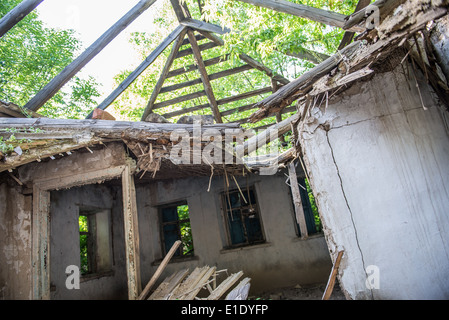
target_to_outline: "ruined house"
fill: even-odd
[[[447,123],[448,91],[448,1],[438,0],[377,1],[370,16],[363,8],[342,20],[327,16],[326,21],[358,35],[352,43],[343,43],[338,52],[292,82],[287,81],[250,57],[240,56],[249,66],[264,72],[275,84],[267,97],[254,105],[241,107],[256,110],[247,121],[255,122],[293,110],[293,115],[272,125],[258,135],[250,137],[230,149],[224,145],[227,130],[239,130],[239,123],[222,123],[220,105],[226,103],[215,99],[197,40],[200,36],[209,39],[213,45],[223,45],[219,34],[226,31],[204,22],[191,19],[186,7],[174,0],[172,4],[181,25],[157,50],[163,50],[174,40],[172,51],[142,118],[146,119],[163,104],[173,104],[193,97],[180,97],[177,101],[155,102],[174,59],[187,35],[204,90],[209,103],[195,108],[210,108],[216,123],[207,125],[117,121],[101,119],[105,109],[139,74],[139,68],[103,103],[85,120],[53,120],[39,117],[38,109],[84,62],[77,60],[25,106],[30,117],[22,117],[21,108],[5,103],[0,107],[0,132],[5,141],[13,136],[20,141],[11,152],[0,156],[0,298],[5,299],[138,299],[174,243],[181,239],[186,250],[178,249],[164,270],[163,278],[185,268],[193,269],[208,265],[233,273],[241,270],[251,281],[251,291],[256,292],[298,284],[303,285],[337,280],[347,299],[449,299],[448,217],[449,199],[447,191],[449,140]],[[255,159],[246,156],[290,129],[294,138],[294,146],[283,153]],[[249,1],[243,1],[296,15],[304,7],[284,1]],[[78,289],[69,289],[66,284],[70,265],[87,269]],[[309,181],[318,207],[322,228],[317,230],[306,192],[304,178]],[[87,238],[88,261],[85,265],[80,260],[81,237]],[[182,239],[181,226],[191,229],[191,240]],[[155,1],[140,1],[136,13],[149,7]],[[233,160],[224,164],[212,160],[217,154]],[[380,19],[374,28],[366,24],[375,14]],[[187,158],[177,158],[183,145],[188,150]],[[207,151],[211,157],[194,157]],[[189,114],[184,108],[177,114]]]

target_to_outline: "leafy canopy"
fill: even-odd
[[[0,38],[0,100],[14,103],[20,106],[24,105],[60,72],[75,59],[81,48],[81,42],[76,38],[74,30],[63,30],[46,27],[43,22],[39,20],[37,13],[33,11]],[[100,95],[97,89],[99,85],[94,78],[90,76],[85,79],[75,76],[71,81],[41,108],[38,112],[46,116],[54,118],[84,118],[97,104],[95,98]],[[0,17],[2,17],[19,4],[21,0],[1,0],[0,5]]]

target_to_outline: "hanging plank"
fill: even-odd
[[[288,169],[290,181],[290,185],[293,199],[295,208],[296,220],[299,225],[301,235],[301,239],[308,239],[308,234],[306,222],[299,188],[297,178],[295,167],[293,162],[288,163]]]
[[[157,1],[155,0],[142,0],[109,29],[77,58],[53,79],[24,106],[24,107],[33,111],[36,111],[40,108],[60,90],[65,84],[108,44],[122,31],[132,22]]]
[[[183,32],[184,28],[179,26],[152,52],[128,77],[96,108],[104,110],[125,90],[129,87],[134,80],[147,68],[153,63],[156,59],[166,48],[169,45]],[[93,114],[93,110],[87,117],[89,120]]]
[[[0,38],[6,33],[19,22],[39,5],[43,0],[24,0],[4,16],[0,19]]]
[[[126,165],[122,175],[123,204],[124,226],[124,234],[126,254],[126,262],[128,285],[128,296],[129,300],[134,300],[138,299],[141,290],[140,267],[140,254],[138,221],[137,210],[136,195],[133,172],[134,170],[130,163]]]
[[[160,91],[169,71],[178,52],[187,31],[184,27],[176,39],[162,71],[159,79],[154,88],[148,103],[143,113],[141,120],[145,120],[147,116],[151,113],[152,110],[157,97]]]
[[[199,69],[201,79],[208,99],[216,122],[219,123],[223,123],[216,99],[214,94],[212,88],[202,56],[199,47],[192,30],[188,30],[187,33],[193,52],[195,60],[198,66],[198,71]]]
[[[291,2],[283,0],[239,0],[239,1],[280,12],[297,16],[303,18],[322,23],[328,25],[336,27],[343,28],[345,21],[346,16],[342,14],[325,10]],[[350,27],[351,31],[363,31],[363,29],[354,26]]]

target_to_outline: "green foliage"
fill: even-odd
[[[314,216],[315,224],[318,233],[319,232],[322,230],[322,223],[319,214],[317,206],[315,200],[315,198],[312,191],[309,183],[307,179],[305,179],[305,182],[307,191],[309,198],[312,211]]]
[[[79,218],[79,222],[80,242],[80,271],[82,275],[87,274],[90,270],[89,271],[88,252],[88,217],[80,214]]]
[[[189,219],[189,210],[188,205],[182,205],[177,207],[177,209],[179,220],[187,220],[187,221],[180,223],[180,228],[182,244],[183,246],[182,251],[183,249],[183,255],[193,254],[193,244],[192,231]]]
[[[0,39],[0,99],[8,102],[12,102],[20,106],[24,105],[37,93],[69,64],[72,62],[81,48],[81,43],[76,39],[74,30],[62,30],[46,27],[43,22],[38,19],[38,16],[34,10]],[[40,109],[39,113],[49,117],[76,118],[82,118],[96,106],[95,97],[99,97],[98,85],[93,78],[83,79],[75,77]],[[0,4],[0,18],[6,14],[18,4],[21,0],[2,0]]]

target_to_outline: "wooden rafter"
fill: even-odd
[[[345,28],[345,20],[346,16],[342,14],[325,10],[291,2],[283,0],[238,0],[243,2],[257,6],[268,8],[280,12],[297,16],[303,18],[322,23],[332,26],[341,28]],[[351,31],[360,32],[365,29],[357,27],[355,24],[346,28]]]
[[[161,73],[161,75],[152,93],[149,101],[146,107],[142,116],[143,121],[151,112],[154,106],[157,97],[161,89],[169,71],[176,56],[183,42],[187,30],[184,27],[174,42],[172,49],[164,67]]]
[[[6,33],[27,15],[37,7],[43,0],[25,0],[20,3],[3,17],[0,20],[0,38]]]
[[[199,69],[201,79],[203,83],[205,91],[211,107],[216,123],[223,123],[216,99],[215,98],[209,78],[197,41],[192,30],[188,30],[187,35],[191,44],[195,60],[198,66],[198,71]]]
[[[351,31],[346,31],[344,34],[339,46],[337,50],[341,50],[351,42],[355,34],[355,32]],[[369,5],[371,1],[372,0],[359,0],[357,4],[354,12],[357,12],[363,9]]]
[[[122,31],[132,22],[157,1],[155,0],[142,0],[119,20],[88,48],[77,58],[55,77],[24,106],[24,107],[33,111],[36,111],[40,108],[49,100],[79,71],[93,58],[117,36]]]

